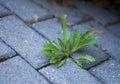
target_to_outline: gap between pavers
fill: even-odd
[[[2,56],[2,58],[6,57],[5,58],[14,56],[15,55],[16,55],[15,51],[13,50],[9,47],[0,39],[0,59]]]
[[[15,56],[17,57],[14,57],[4,62],[1,62],[0,65],[0,84],[51,84],[43,77],[35,70],[21,58],[19,56]]]
[[[0,18],[6,16],[6,15],[10,15],[11,13],[11,11],[10,11],[4,7],[0,4]]]

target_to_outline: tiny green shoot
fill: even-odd
[[[0,62],[2,62],[8,59],[10,57],[0,57]]]

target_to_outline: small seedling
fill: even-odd
[[[44,49],[42,51],[43,54],[50,56],[50,62],[51,64],[55,64],[59,67],[61,67],[65,63],[67,58],[71,57],[71,55],[80,49],[86,46],[92,45],[97,43],[97,40],[95,39],[90,38],[93,34],[94,32],[92,30],[88,30],[87,32],[82,35],[80,31],[78,30],[74,33],[72,37],[72,42],[70,39],[70,35],[71,35],[69,31],[66,28],[66,19],[67,15],[63,15],[65,16],[62,16],[61,20],[61,24],[63,33],[63,37],[62,39],[60,38],[57,39],[57,41],[47,42],[46,43],[44,46]],[[73,60],[78,66],[82,67],[83,63],[80,61],[85,60],[92,62],[95,61],[94,57],[89,55],[85,55],[87,56],[81,56],[78,58],[73,58]]]
[[[2,62],[8,59],[10,57],[0,57],[0,62]]]

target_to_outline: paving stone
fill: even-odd
[[[10,57],[15,55],[16,53],[9,47],[4,43],[3,44],[2,40],[0,40],[0,57]]]
[[[10,1],[6,1],[5,5],[14,12],[20,17],[24,20],[28,20],[32,22],[34,21],[34,16],[36,15],[40,17],[40,19],[42,19],[50,17],[50,14],[44,9],[39,7],[35,4],[33,3],[29,0],[8,0]]]
[[[68,7],[60,5],[53,3],[52,2],[54,1],[46,0],[32,0],[35,1],[37,3],[41,4],[42,6],[46,8],[51,12],[55,14],[56,14],[61,17],[62,15],[67,14],[68,18],[68,21],[72,22],[73,24],[76,23],[77,23],[84,19],[88,17],[89,16],[85,14],[79,10],[77,10],[77,9],[72,7]],[[51,11],[51,9],[52,9],[52,10]],[[71,13],[71,11],[72,11],[72,12]]]
[[[77,8],[81,10],[85,13],[88,14],[94,18],[98,21],[102,23],[104,25],[108,25],[106,24],[112,23],[118,21],[118,17],[115,16],[107,11],[103,8],[98,6],[93,5],[95,4],[88,3],[78,2],[78,0],[76,2],[74,1],[76,4]]]
[[[110,61],[107,61],[98,66],[94,67],[95,68],[90,69],[90,72],[100,79],[101,79],[101,81],[105,82],[102,84],[119,84],[120,82],[120,65],[117,61],[113,60],[108,60]]]
[[[62,37],[62,31],[60,23],[58,23],[57,19],[51,19],[49,20],[48,20],[40,22],[33,24],[33,26],[37,31],[41,33],[45,36],[50,40],[54,40],[58,38],[58,37]]]
[[[90,55],[94,57],[95,58],[95,62],[93,62],[83,61],[83,67],[85,68],[89,68],[103,61],[104,61],[110,57],[107,55],[98,48],[94,46],[89,46],[84,48],[83,48],[74,54],[73,55],[72,57],[75,58],[77,58],[81,56]]]
[[[79,67],[74,63],[73,63],[71,59],[68,59],[66,62],[66,64],[59,68],[55,67],[57,66],[52,65],[45,68],[39,70],[39,72],[40,72],[44,75],[54,84],[81,84],[79,83],[84,84],[100,84],[100,82],[98,82],[96,78],[95,78],[91,75],[85,70]]]
[[[93,37],[98,39],[99,40],[98,45],[98,47],[102,47],[101,46],[106,49],[107,54],[108,53],[114,58],[120,62],[120,55],[119,57],[120,53],[120,46],[119,48],[120,44],[120,40],[108,31],[102,26],[98,24],[94,23],[96,22],[91,21],[91,22],[84,24],[75,26],[74,29],[77,30],[75,29],[79,29],[82,31],[80,32],[85,32],[89,29],[91,29],[91,25],[94,29],[98,29],[96,30],[100,31],[104,33],[100,35],[98,34],[94,34]]]
[[[22,59],[21,58],[17,56],[18,57],[15,57],[4,62],[0,63],[0,84],[49,84],[49,81],[48,83],[46,79],[45,79],[36,71],[28,64]]]
[[[36,68],[38,68],[48,63],[47,59],[49,58],[47,57],[42,54],[41,55],[41,50],[43,46],[46,41],[46,40],[37,33],[27,26],[20,20],[17,17],[13,16],[7,16],[9,17],[2,18],[0,22],[0,37],[8,44],[13,48],[28,61]]]
[[[2,6],[1,4],[0,6],[0,17],[7,15],[11,14],[10,13],[10,11]]]
[[[120,23],[116,24],[115,24],[111,26],[110,26],[106,28],[120,39]]]

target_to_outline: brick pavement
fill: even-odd
[[[119,84],[120,82],[120,26],[120,18],[115,14],[111,11],[105,8],[94,5],[90,3],[84,3],[79,0],[74,0],[74,7],[69,7],[56,4],[51,2],[47,0],[0,0],[0,57],[8,57],[8,59],[0,63],[0,84]],[[86,31],[91,28],[98,31],[92,36],[100,41],[97,43],[99,44],[88,47],[83,48],[82,50],[72,55],[74,58],[80,55],[84,55],[89,54],[94,56],[96,61],[92,63],[84,62],[84,69],[79,67],[73,62],[71,58],[69,58],[64,66],[58,69],[55,65],[50,65],[48,61],[48,57],[44,56],[41,52],[43,45],[46,41],[50,41],[54,40],[62,35],[61,27],[59,19],[63,14],[67,14],[68,16],[67,20],[72,24],[72,26],[68,25],[67,29],[73,33],[76,29],[77,30],[81,29],[82,33]],[[36,22],[34,16],[36,15],[41,19]]]

